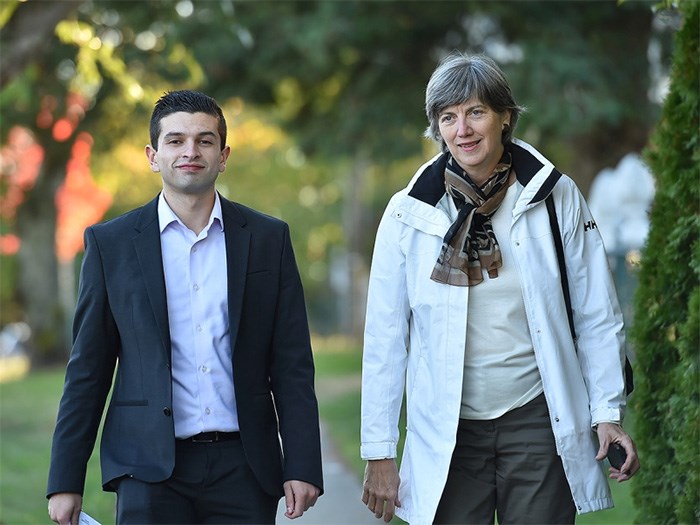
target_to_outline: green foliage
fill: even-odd
[[[635,300],[635,321],[632,332],[637,354],[638,385],[633,398],[638,413],[637,436],[642,464],[634,495],[639,511],[639,520],[644,523],[700,523],[700,487],[698,475],[700,432],[700,374],[700,239],[700,136],[698,83],[700,48],[700,3],[688,0],[679,6],[684,17],[682,29],[677,33],[672,70],[670,91],[664,106],[662,119],[646,152],[646,158],[656,178],[657,192],[651,215],[651,227],[643,256],[639,287]]]
[[[330,281],[331,269],[348,253],[366,267],[378,216],[392,193],[406,182],[427,152],[420,137],[426,124],[423,108],[424,87],[439,57],[455,49],[493,55],[509,75],[517,100],[530,108],[518,131],[580,181],[617,162],[627,152],[640,149],[655,118],[655,107],[646,97],[650,84],[646,51],[650,41],[660,36],[652,28],[651,1],[629,2],[619,7],[613,2],[527,2],[453,1],[208,1],[175,2],[168,0],[128,2],[121,0],[85,0],[59,27],[44,53],[27,57],[28,68],[0,92],[1,131],[16,123],[34,127],[42,101],[54,101],[56,118],[67,112],[65,97],[70,89],[82,90],[90,102],[77,131],[89,131],[94,138],[93,171],[101,186],[115,193],[111,216],[143,202],[157,189],[158,178],[143,170],[143,145],[147,142],[146,123],[152,104],[166,89],[192,88],[205,90],[223,103],[239,99],[266,111],[266,121],[283,128],[286,141],[271,160],[245,154],[232,142],[237,163],[229,196],[289,221],[298,248],[312,315],[336,311],[352,299],[338,297]],[[44,171],[57,180],[34,201],[51,203],[50,188],[58,186],[72,141],[51,142],[49,130],[34,130],[51,149]],[[361,301],[340,315],[363,310]],[[18,11],[40,0],[19,3]]]
[[[647,96],[650,84],[647,48],[652,37],[653,1],[636,1],[618,7],[614,2],[587,1],[567,2],[498,2],[462,1],[244,2],[224,3],[196,2],[187,23],[167,28],[166,38],[187,41],[207,74],[206,90],[216,94],[234,94],[259,104],[277,104],[283,124],[307,154],[321,154],[334,158],[353,155],[363,148],[373,160],[386,161],[405,157],[407,149],[419,149],[419,138],[426,125],[423,108],[425,85],[439,58],[452,50],[489,53],[505,68],[517,99],[531,109],[519,131],[538,141],[548,155],[565,149],[582,150],[588,143],[577,139],[586,136],[598,141],[582,154],[599,169],[617,162],[625,152],[642,149],[657,111]],[[207,39],[194,38],[206,29]],[[562,165],[565,170],[577,164]],[[557,137],[562,143],[550,144]]]
[[[19,0],[4,0],[0,5],[0,29],[5,25],[10,18],[17,7]]]

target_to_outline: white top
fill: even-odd
[[[490,279],[484,269],[484,281],[469,290],[466,345],[462,401],[460,417],[466,419],[488,420],[496,418],[515,408],[521,407],[542,393],[543,389],[527,322],[520,281],[510,248],[509,235],[512,219],[512,211],[518,194],[518,185],[512,184],[507,192],[503,202],[492,218],[492,225],[502,253],[503,266],[498,269],[498,278]]]
[[[238,431],[239,427],[233,382],[232,359],[228,313],[226,252],[221,205],[218,194],[207,226],[197,235],[183,224],[168,205],[161,192],[158,207],[172,354],[173,417],[176,437],[183,438],[209,431]]]

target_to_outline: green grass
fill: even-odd
[[[351,347],[346,350],[330,350],[332,351],[321,350],[315,351],[314,359],[317,377],[338,376],[356,374],[360,374],[362,358],[360,347]]]
[[[61,395],[64,369],[34,371],[22,380],[0,384],[0,525],[29,525],[48,523],[45,494],[51,440],[58,402]],[[336,395],[326,395],[319,390],[319,407],[324,424],[350,469],[361,480],[365,465],[359,456],[360,392],[357,388],[343,391]],[[333,382],[347,376],[358,376],[362,358],[358,347],[329,345],[324,346],[316,344],[315,359],[318,379]],[[115,495],[101,491],[98,449],[89,462],[84,503],[85,510],[103,524],[114,523]],[[635,513],[630,492],[632,481],[622,484],[610,481],[617,508],[611,510],[589,514],[576,518],[579,525],[617,525],[632,524]]]
[[[49,523],[45,494],[52,434],[55,422],[58,403],[62,390],[64,370],[60,368],[31,372],[25,379],[0,384],[0,525],[29,525]],[[113,494],[105,493],[101,490],[98,452],[96,449],[89,463],[83,509],[103,524],[114,523],[115,498]]]

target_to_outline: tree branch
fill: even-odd
[[[30,64],[47,52],[51,43],[53,32],[58,22],[74,12],[85,0],[71,0],[53,1],[29,0],[20,4],[6,24],[0,31],[0,89],[4,88],[7,84],[17,76]]]

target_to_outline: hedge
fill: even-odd
[[[700,1],[686,0],[678,5],[684,22],[675,37],[671,71],[670,90],[664,104],[662,117],[644,154],[656,182],[656,194],[650,217],[650,230],[644,250],[634,304],[635,313],[631,334],[636,356],[635,367],[636,390],[631,398],[636,413],[635,434],[642,466],[632,490],[639,523],[700,523],[700,393],[700,241],[700,129],[699,116],[700,76],[698,64],[700,57]]]

